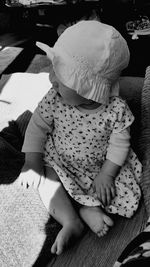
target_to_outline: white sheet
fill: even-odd
[[[8,121],[9,120],[15,119],[22,113],[26,110],[29,110],[33,112],[35,108],[38,103],[51,87],[51,84],[49,80],[48,73],[42,72],[37,74],[27,73],[16,73],[12,74],[8,80],[3,86],[0,95],[0,128],[2,129]],[[2,85],[3,83],[3,78],[0,82]]]

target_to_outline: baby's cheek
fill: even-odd
[[[55,80],[52,84],[54,90],[60,95],[59,92],[59,83],[56,81]]]

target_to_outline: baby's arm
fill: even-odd
[[[20,185],[24,186],[26,188],[30,186],[35,186],[33,187],[37,188],[41,180],[41,178],[44,178],[43,173],[44,172],[43,167],[43,160],[44,146],[47,136],[47,132],[51,132],[51,125],[52,121],[49,119],[45,120],[42,116],[40,111],[38,107],[34,112],[29,123],[26,131],[25,138],[22,150],[25,154],[25,163],[23,167],[20,175],[18,179]],[[50,110],[49,113],[50,115]]]
[[[107,151],[106,159],[101,169],[101,172],[98,174],[93,183],[98,197],[100,199],[104,206],[109,205],[111,201],[115,196],[115,179],[117,175],[119,172],[120,168],[124,163],[127,157],[129,151],[130,143],[130,133],[129,128],[128,128],[119,133],[112,134],[110,138],[109,145]]]

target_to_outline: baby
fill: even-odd
[[[66,246],[70,244],[72,238],[81,236],[84,229],[84,223],[88,225],[90,229],[100,237],[106,234],[108,229],[114,224],[110,214],[116,214],[130,218],[138,208],[141,195],[139,184],[141,173],[141,164],[130,146],[130,126],[135,119],[126,103],[119,96],[119,84],[118,79],[122,70],[127,67],[129,60],[129,50],[126,42],[117,30],[110,26],[97,21],[90,20],[88,21],[81,21],[68,28],[60,35],[53,48],[38,42],[38,46],[45,51],[52,64],[49,76],[52,86],[48,92],[43,98],[34,112],[28,126],[22,150],[25,154],[25,163],[19,178],[19,184],[27,188],[32,185],[39,190],[40,197],[49,212],[62,226],[51,249],[52,253],[60,254]]]

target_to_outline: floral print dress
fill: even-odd
[[[49,127],[49,131],[47,134],[47,139],[45,145],[45,155],[44,159],[46,165],[53,167],[60,179],[65,189],[73,199],[82,205],[93,206],[103,206],[93,189],[92,184],[95,178],[100,171],[103,164],[106,159],[109,142],[111,134],[121,132],[132,124],[134,118],[125,101],[118,97],[111,97],[108,105],[103,105],[94,113],[86,113],[82,112],[76,108],[62,103],[59,96],[52,87],[39,104],[37,109],[42,119]],[[137,209],[141,195],[139,184],[141,173],[141,165],[134,152],[130,149],[128,156],[119,173],[115,180],[116,190],[116,196],[112,201],[110,206],[104,208],[107,212],[121,215],[127,217],[131,217]]]

